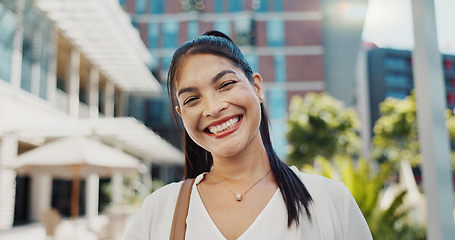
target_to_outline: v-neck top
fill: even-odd
[[[372,239],[368,226],[358,206],[347,188],[341,184],[324,177],[301,173],[296,167],[291,167],[305,185],[313,199],[309,207],[311,215],[311,220],[308,219],[305,212],[301,215],[299,225],[292,224],[289,228],[287,224],[287,210],[280,190],[278,189],[261,212],[250,226],[243,233],[237,240],[252,240],[275,239],[279,240],[308,239],[331,239],[362,240]],[[125,240],[146,240],[169,239],[171,225],[177,197],[182,182],[170,184],[149,195],[145,200],[141,208],[134,217],[128,229]],[[186,220],[187,226],[185,239],[190,240],[197,239],[226,240],[211,218],[203,203],[196,186],[204,177],[205,173],[198,176],[195,181],[191,192],[188,215]]]

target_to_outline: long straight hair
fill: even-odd
[[[174,109],[178,103],[175,93],[175,85],[178,80],[179,74],[179,66],[183,59],[196,54],[213,54],[224,58],[228,60],[243,71],[248,80],[253,84],[253,73],[249,65],[240,50],[229,37],[222,33],[217,31],[210,31],[191,41],[186,42],[176,50],[172,59],[168,75],[168,91],[172,107],[173,116],[178,126],[176,113]],[[263,143],[267,153],[272,172],[275,178],[286,205],[288,216],[288,228],[294,222],[298,225],[300,216],[304,208],[308,218],[311,219],[309,208],[312,198],[305,186],[298,176],[283,162],[279,158],[273,148],[271,141],[269,127],[269,120],[264,106],[261,102],[261,120],[259,129]],[[213,158],[211,153],[196,144],[189,136],[184,128],[182,132],[179,128],[179,132],[183,133],[183,143],[185,158],[184,178],[194,178],[204,172],[210,171],[213,165]]]

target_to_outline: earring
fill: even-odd
[[[259,97],[260,100],[263,100],[264,98],[261,94]]]

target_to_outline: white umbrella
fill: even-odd
[[[72,192],[71,217],[77,217],[79,204],[78,200],[79,198],[80,178],[85,177],[91,174],[96,174],[100,176],[110,176],[116,173],[139,172],[145,172],[146,168],[139,160],[123,152],[86,137],[66,137],[49,143],[19,155],[17,163],[14,168],[19,175],[34,173],[48,173],[55,177],[67,178],[71,178],[73,183]]]

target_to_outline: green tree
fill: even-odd
[[[403,160],[409,161],[413,167],[420,164],[421,160],[419,152],[418,133],[415,96],[413,92],[411,95],[403,99],[388,98],[381,103],[379,107],[381,116],[376,122],[373,129],[374,135],[372,142],[372,158],[380,162],[387,161],[391,161],[396,164]],[[451,141],[455,140],[455,118],[452,111],[446,109],[446,123]],[[452,153],[452,168],[454,165],[454,153]]]
[[[300,167],[305,163],[312,163],[316,156],[323,156],[330,159],[335,155],[350,156],[355,156],[359,154],[361,142],[357,133],[359,126],[359,121],[358,116],[354,109],[344,107],[342,103],[334,98],[325,93],[307,93],[304,98],[299,96],[295,96],[291,99],[287,124],[288,131],[286,136],[290,147],[290,151],[288,155],[288,163]]]
[[[377,168],[372,168],[372,163],[363,158],[359,158],[356,165],[349,157],[343,156],[335,156],[331,162],[322,156],[317,156],[313,165],[305,164],[302,171],[309,173],[314,173],[342,182],[351,192],[363,214],[368,224],[374,239],[382,239],[386,240],[393,239],[425,239],[425,229],[415,226],[410,225],[407,220],[406,215],[408,211],[403,204],[403,198],[407,192],[403,191],[397,195],[389,205],[384,208],[380,207],[381,198],[391,171],[391,163],[385,162],[379,164]]]
[[[373,128],[374,134],[372,141],[372,157],[380,162],[387,161],[391,161],[396,164],[403,160],[407,160],[414,166],[420,163],[419,148],[418,142],[416,114],[416,107],[414,94],[412,94],[404,99],[388,98],[381,103],[379,107],[381,116],[376,122]]]

